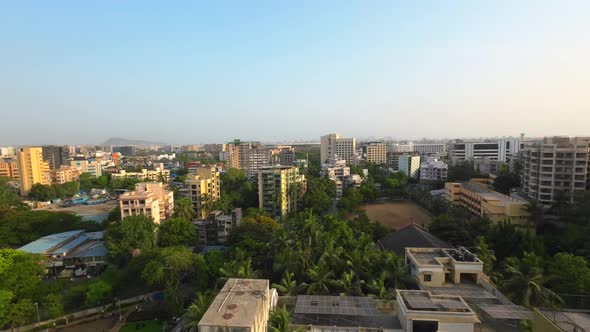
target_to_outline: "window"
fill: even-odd
[[[432,279],[432,275],[428,274],[425,274],[424,277],[424,281],[426,282],[430,282]]]

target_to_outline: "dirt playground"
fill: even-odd
[[[398,228],[409,223],[413,222],[417,224],[426,226],[431,222],[432,218],[430,213],[416,204],[410,201],[395,201],[372,204],[368,204],[361,207],[367,214],[370,220],[375,221],[393,228]]]

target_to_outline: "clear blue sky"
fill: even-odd
[[[346,136],[388,136],[400,138],[497,136],[524,133],[531,135],[590,135],[590,1],[185,1],[0,1],[0,145],[55,143],[99,143],[112,136],[178,143],[227,141],[234,138],[266,140],[319,138],[322,133],[338,132]]]

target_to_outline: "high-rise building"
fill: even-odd
[[[573,202],[577,194],[590,188],[590,137],[546,137],[540,142],[525,142],[523,149],[523,164],[522,183],[523,191],[531,198],[543,204],[550,204],[556,201],[561,196],[565,195],[569,201]]]
[[[269,285],[269,280],[261,279],[242,279],[230,278],[225,284],[202,317],[198,324],[198,332],[268,332],[267,324],[271,307],[271,299]]]
[[[174,201],[173,192],[166,189],[165,185],[159,182],[142,182],[136,184],[135,191],[122,194],[119,199],[121,214],[121,219],[135,215],[144,215],[153,219],[154,223],[159,224],[165,219],[173,215],[174,209]]]
[[[321,157],[320,164],[326,163],[330,159],[344,159],[350,164],[354,163],[355,156],[356,150],[356,143],[355,138],[344,138],[337,134],[328,134],[320,138],[321,143],[320,152]]]
[[[137,148],[134,146],[113,146],[112,148],[112,152],[115,153],[119,153],[124,156],[135,156],[137,153]]]
[[[381,164],[385,164],[387,160],[387,145],[383,142],[369,142],[363,144],[362,149],[362,155],[366,163],[370,163]]]
[[[350,171],[350,167],[346,166],[346,160],[328,160],[328,162],[322,165],[322,170],[321,168],[320,174],[327,177],[335,183],[336,187],[336,196],[341,197],[345,188],[345,179],[351,175]]]
[[[79,169],[73,166],[62,166],[58,169],[51,171],[52,182],[56,184],[62,184],[64,183],[78,180],[81,173]]]
[[[293,165],[295,158],[295,149],[290,146],[278,146],[277,148],[270,151],[271,155],[272,164],[286,165],[289,166]]]
[[[47,162],[43,160],[41,147],[25,147],[19,149],[18,157],[20,181],[20,192],[22,196],[26,196],[33,185],[37,183],[47,185],[51,185],[51,177],[48,164]]]
[[[518,138],[510,138],[506,139],[489,140],[478,142],[466,142],[458,140],[454,143],[450,143],[450,157],[453,165],[466,161],[472,161],[478,158],[486,158],[503,162],[508,162],[519,152],[521,140]]]
[[[65,166],[69,165],[69,160],[70,156],[69,147],[67,146],[62,146],[48,145],[46,146],[42,146],[42,152],[43,158],[48,164],[51,171],[58,170],[61,166]]]
[[[286,217],[287,213],[297,211],[297,201],[300,196],[305,190],[305,179],[304,175],[300,175],[297,167],[285,166],[269,166],[259,169],[258,174],[259,208],[267,212],[274,218],[280,219]]]
[[[19,169],[17,160],[9,158],[4,158],[6,159],[0,159],[0,177],[8,177],[14,179],[12,180],[17,180],[20,178],[19,173]]]
[[[260,142],[245,142],[238,140],[236,140],[227,144],[227,157],[228,167],[244,170],[249,177],[256,177],[258,169],[264,166],[268,166],[270,156],[269,151],[262,148]]]
[[[419,176],[420,167],[420,163],[421,157],[418,155],[400,155],[399,158],[398,165],[399,171],[403,172],[407,177],[417,179]]]
[[[217,201],[221,197],[219,172],[214,165],[207,167],[197,167],[191,168],[191,172],[186,175],[185,185],[187,185],[189,192],[189,196],[194,207],[198,214],[200,219],[205,219],[210,211],[210,206],[213,202]],[[208,209],[206,205],[209,205]]]
[[[448,165],[441,161],[434,158],[428,158],[420,164],[420,181],[446,181],[448,173]]]

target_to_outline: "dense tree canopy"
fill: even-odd
[[[109,225],[105,233],[105,240],[111,259],[118,264],[121,265],[129,261],[134,252],[141,253],[154,247],[156,238],[155,233],[156,227],[152,219],[146,216],[139,215],[125,218],[119,222]]]
[[[189,246],[197,244],[197,230],[195,225],[191,221],[181,218],[171,218],[162,223],[159,227],[158,238],[158,244],[160,247],[181,246]]]

